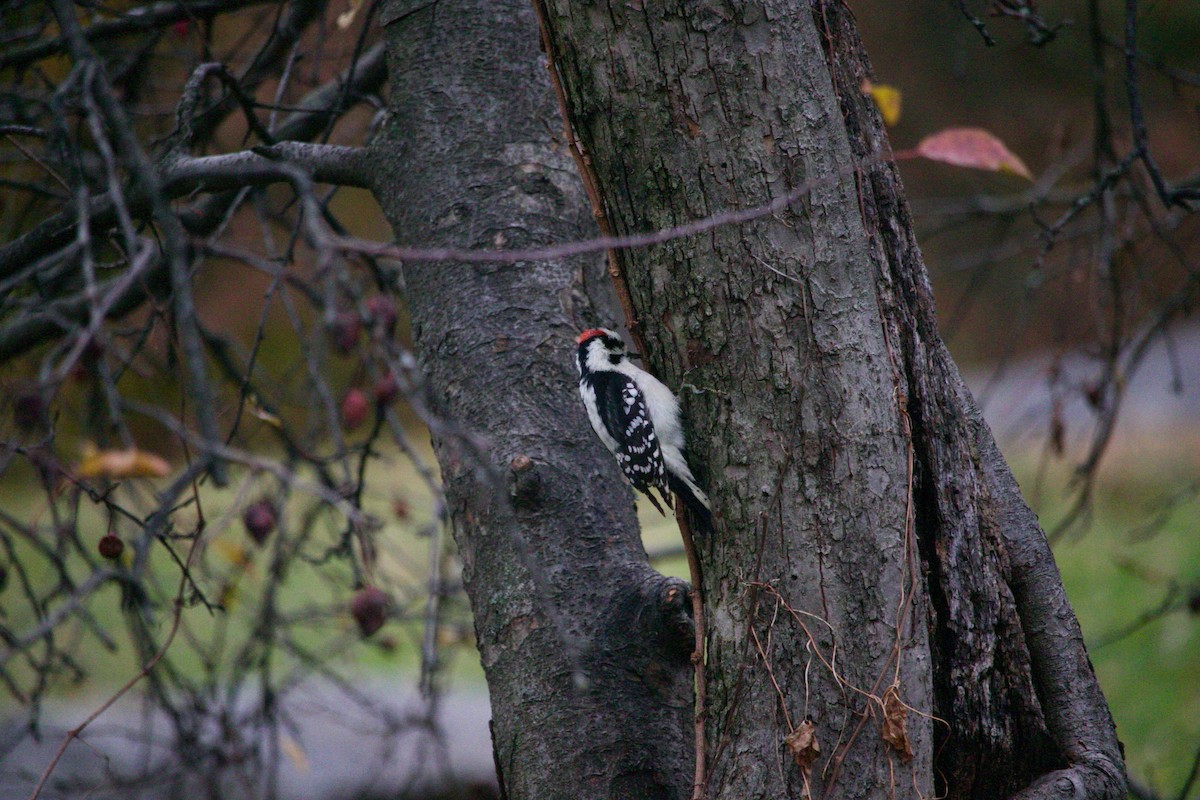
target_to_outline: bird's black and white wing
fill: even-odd
[[[618,372],[592,373],[590,380],[596,399],[595,406],[603,432],[597,427],[597,432],[613,452],[621,469],[635,488],[647,494],[661,513],[662,509],[650,492],[651,487],[658,489],[670,506],[667,474],[663,454],[642,393],[631,379]]]

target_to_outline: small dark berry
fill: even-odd
[[[71,373],[73,379],[78,383],[88,383],[95,380],[100,375],[100,365],[105,353],[105,347],[103,342],[95,338],[89,338],[82,349],[79,358],[75,363]]]
[[[100,555],[107,559],[114,560],[120,557],[124,549],[123,541],[117,536],[111,532],[101,537],[98,543],[98,550]]]
[[[381,590],[375,587],[367,586],[355,593],[350,604],[350,612],[364,637],[369,637],[380,629],[386,621],[386,614],[389,601],[387,595]]]
[[[246,507],[243,516],[243,521],[248,534],[257,545],[263,545],[275,528],[277,521],[277,513],[273,502],[268,499],[261,499]]]
[[[389,372],[379,379],[376,384],[374,390],[376,402],[380,405],[385,406],[391,403],[395,398],[399,391],[398,384],[393,374]]]
[[[343,311],[336,316],[330,328],[330,335],[335,349],[342,354],[350,354],[358,344],[362,329],[361,321],[356,313],[349,311]]]
[[[94,363],[105,355],[105,346],[103,341],[93,338],[89,338],[83,348],[81,355],[81,360],[90,363]]]
[[[410,515],[410,508],[408,502],[403,498],[398,497],[393,499],[392,508],[393,513],[397,519],[403,521],[408,519]]]
[[[16,397],[13,414],[15,424],[20,430],[28,432],[36,429],[42,424],[46,410],[44,401],[40,395],[33,393],[27,393]]]
[[[345,395],[341,404],[341,413],[344,426],[346,430],[353,430],[359,427],[366,421],[370,408],[366,397],[362,390],[353,387]]]
[[[376,295],[366,300],[366,308],[371,320],[373,330],[385,336],[389,337],[393,334],[397,320],[397,313],[395,305],[392,299],[385,295]]]

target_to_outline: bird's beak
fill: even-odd
[[[626,353],[627,357],[634,359],[641,360],[643,356],[639,353],[630,351]]]

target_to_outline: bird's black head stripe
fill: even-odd
[[[601,337],[607,349],[612,350],[623,351],[625,347],[623,340],[619,337],[605,334],[607,335]]]

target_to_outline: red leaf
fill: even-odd
[[[979,128],[950,128],[924,138],[917,147],[917,154],[928,159],[957,166],[1012,173],[1032,181],[1032,175],[1022,160],[1008,149],[1002,141],[986,130]]]

